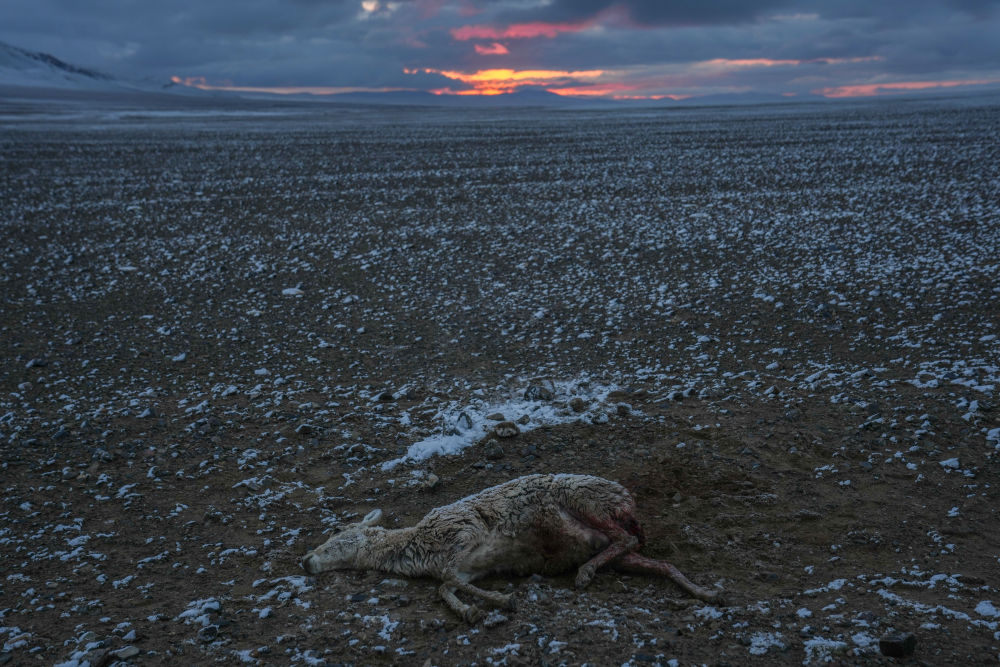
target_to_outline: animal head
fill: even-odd
[[[347,525],[341,528],[334,529],[334,534],[323,544],[305,555],[301,561],[304,568],[309,574],[316,574],[333,569],[342,569],[356,567],[358,553],[368,543],[371,536],[382,529],[375,528],[382,518],[381,510],[376,509],[366,515],[360,522]]]

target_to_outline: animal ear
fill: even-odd
[[[361,523],[364,526],[372,526],[377,525],[381,521],[382,517],[382,511],[379,509],[375,509],[367,514],[362,520]]]

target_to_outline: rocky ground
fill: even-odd
[[[235,113],[79,110],[60,116],[12,101],[0,106],[0,225],[4,241],[0,335],[0,485],[0,664],[746,664],[894,663],[975,665],[1000,660],[1000,526],[996,490],[1000,480],[1000,338],[1000,107],[983,100],[627,112],[376,110],[310,106],[242,107]],[[687,601],[668,581],[604,571],[581,593],[567,576],[486,580],[485,587],[513,592],[518,604],[469,627],[438,600],[435,582],[367,571],[306,576],[298,560],[334,527],[381,507],[390,526],[409,525],[429,509],[532,471],[591,473],[618,480],[634,492],[647,535],[646,555],[670,560],[697,582],[726,589],[724,604]],[[500,439],[492,431],[500,416],[518,423],[518,435]]]

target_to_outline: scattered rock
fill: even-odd
[[[914,653],[916,646],[916,638],[913,633],[896,631],[885,634],[879,641],[879,647],[882,654],[889,657],[905,657]]]
[[[516,421],[516,423],[522,425],[527,425],[530,421],[530,417],[526,414],[519,417]]]
[[[532,400],[549,401],[554,398],[554,392],[550,389],[540,384],[531,384],[525,391],[524,396],[525,400]]]
[[[35,367],[43,367],[47,366],[47,361],[42,358],[33,358],[28,361],[25,367],[29,369]]]
[[[504,458],[504,451],[501,445],[495,440],[491,439],[486,445],[484,449],[484,454],[487,459],[492,460],[498,460]]]
[[[491,610],[489,614],[483,619],[483,626],[487,628],[492,628],[505,623],[510,619],[496,610]]]
[[[497,421],[505,421],[506,417],[502,413],[498,412],[486,416],[486,420]]]
[[[203,627],[199,631],[197,636],[200,641],[205,643],[209,643],[215,640],[219,633],[219,626],[214,624]]]
[[[587,409],[588,405],[587,401],[586,401],[580,397],[573,397],[569,402],[569,406],[574,412],[578,413],[582,413]]]
[[[423,488],[430,490],[435,488],[439,485],[440,481],[439,477],[433,473],[429,473],[425,479],[423,484]]]
[[[464,431],[472,428],[473,423],[471,418],[466,412],[461,412],[455,420],[455,424],[457,428]]]
[[[520,431],[518,427],[514,422],[508,421],[504,421],[499,423],[494,427],[493,431],[496,436],[502,438],[510,438],[518,435]]]
[[[141,652],[139,648],[135,646],[126,646],[114,652],[113,655],[117,658],[123,660],[131,658],[137,655]]]
[[[295,434],[302,436],[308,436],[316,434],[317,430],[311,423],[304,422],[295,427]]]

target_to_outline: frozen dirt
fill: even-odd
[[[311,106],[226,113],[55,113],[23,106],[0,108],[0,231],[5,249],[0,274],[0,489],[0,664],[204,664],[623,665],[888,663],[879,640],[893,633],[913,633],[915,664],[994,664],[1000,655],[1000,472],[1000,107],[987,101],[933,101],[639,112],[386,110]],[[360,571],[307,576],[298,561],[335,526],[381,507],[390,526],[410,525],[430,509],[531,471],[589,473],[615,479],[633,491],[648,538],[645,554],[671,560],[695,582],[727,589],[725,604],[690,603],[667,581],[603,570],[583,593],[573,589],[573,575],[486,580],[484,587],[512,591],[518,605],[470,627],[448,612],[431,581]],[[517,436],[494,437],[501,421],[517,423]]]

